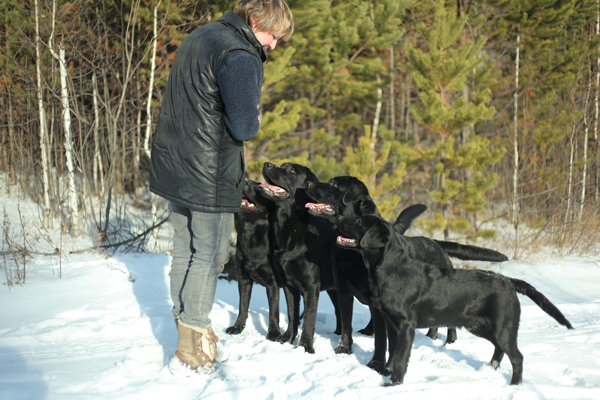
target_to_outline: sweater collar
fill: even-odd
[[[256,38],[253,32],[244,20],[238,15],[231,11],[227,11],[223,16],[218,19],[218,21],[231,27],[239,34],[247,40],[257,51],[263,63],[267,60],[266,52],[265,51],[260,43]]]

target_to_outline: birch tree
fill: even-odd
[[[580,207],[578,219],[578,222],[581,223],[584,209],[586,190],[587,165],[588,161],[588,136],[589,128],[587,115],[588,105],[589,96],[591,91],[591,76],[588,82],[588,89],[584,106],[583,116],[584,130],[584,142],[583,149],[584,153],[583,158],[583,167],[581,185],[582,186],[580,202]]]
[[[56,7],[56,0],[53,2],[52,21],[52,31],[49,40],[49,49],[53,57],[58,61],[61,87],[61,95],[62,111],[65,139],[65,154],[67,170],[67,193],[71,219],[72,236],[78,236],[80,233],[80,220],[78,206],[77,194],[75,184],[75,175],[73,157],[73,145],[71,133],[71,118],[69,102],[69,96],[67,84],[67,73],[64,43],[59,44],[59,53],[57,54],[53,47],[53,38],[55,29]]]
[[[41,42],[39,26],[39,9],[38,0],[34,0],[35,12],[35,24],[36,34],[35,41],[36,63],[37,93],[39,116],[40,152],[41,150],[43,178],[43,196],[44,202],[43,227],[48,230],[50,226],[50,220],[51,206],[49,192],[49,164],[47,152],[47,133],[45,109],[43,98],[43,92],[41,68],[41,57],[40,52]]]
[[[513,145],[513,177],[512,182],[513,186],[512,201],[512,221],[515,231],[515,256],[517,255],[518,247],[518,240],[519,232],[518,227],[519,223],[518,194],[518,182],[519,160],[518,135],[518,109],[519,87],[519,71],[520,41],[520,34],[518,34],[516,41],[515,73],[514,102],[513,129],[513,139],[512,137]]]
[[[144,146],[145,155],[150,159],[151,155],[150,146],[149,147],[151,133],[152,121],[151,107],[152,101],[152,96],[156,63],[157,33],[157,10],[161,2],[159,2],[154,8],[153,31],[152,54],[151,62],[150,79],[147,103],[147,118],[145,135]],[[151,194],[151,202],[152,226],[156,225],[157,221],[157,202],[158,200],[154,194]],[[158,230],[154,228],[153,233],[154,240],[158,238]]]
[[[100,125],[100,114],[98,104],[98,92],[96,72],[94,71],[92,75],[92,95],[93,99],[94,121],[93,125],[94,143],[93,166],[93,181],[96,192],[100,191],[100,198],[103,198],[104,192],[104,177],[102,159],[100,149],[99,127]]]
[[[595,194],[594,199],[597,204],[600,200],[600,145],[598,135],[598,131],[600,104],[599,98],[600,96],[600,48],[599,46],[596,62],[596,73],[595,108],[594,133],[594,138],[596,145],[597,156],[596,169],[596,177]],[[600,36],[600,0],[596,0],[596,37]]]
[[[148,97],[146,107],[147,118],[145,135],[144,146],[144,151],[149,159],[151,156],[150,145],[149,147],[151,133],[152,119],[151,107],[152,101],[152,95],[153,91],[156,62],[157,34],[157,10],[161,2],[159,2],[154,9],[153,30],[152,53],[151,61],[150,78]]]

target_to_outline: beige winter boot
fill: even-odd
[[[178,345],[175,354],[181,362],[188,365],[194,370],[200,367],[208,367],[212,366],[217,356],[217,351],[216,344],[219,340],[210,327],[205,329],[185,324],[181,321],[177,321],[178,337]]]

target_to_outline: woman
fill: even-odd
[[[243,0],[216,21],[192,32],[182,43],[175,57],[163,99],[153,142],[150,175],[150,190],[171,202],[171,218],[174,229],[174,245],[170,286],[174,317],[178,331],[178,348],[175,354],[181,362],[193,369],[214,364],[217,355],[216,346],[218,339],[212,330],[209,316],[214,300],[218,276],[228,259],[229,239],[233,226],[233,215],[240,207],[245,174],[245,166],[243,142],[251,139],[257,134],[260,124],[258,108],[267,49],[274,49],[279,39],[288,39],[293,32],[294,24],[291,12],[284,0]]]

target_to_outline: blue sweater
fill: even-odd
[[[260,100],[262,80],[262,67],[256,57],[244,50],[234,50],[227,55],[220,66],[217,75],[218,86],[224,105],[224,117],[225,123],[232,137],[239,141],[247,141],[253,138],[258,132],[260,124],[258,119],[259,113],[257,106]]]

